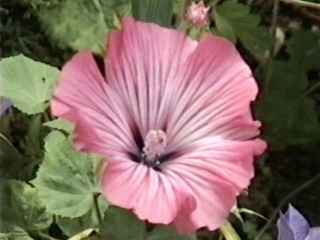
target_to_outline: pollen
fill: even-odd
[[[154,162],[158,161],[159,157],[165,152],[165,149],[167,145],[167,136],[165,132],[161,130],[150,130],[147,134],[145,138],[143,150],[143,154],[147,162]]]

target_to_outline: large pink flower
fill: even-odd
[[[112,204],[132,210],[141,219],[153,223],[174,224],[180,232],[190,232],[202,227],[208,227],[211,231],[222,225],[236,202],[236,198],[249,184],[250,180],[254,175],[253,161],[255,156],[262,153],[266,146],[262,140],[254,138],[259,134],[259,122],[253,121],[249,103],[255,99],[257,92],[257,86],[250,70],[231,43],[219,37],[209,36],[199,42],[191,40],[184,33],[147,23],[138,22],[129,17],[123,21],[122,31],[111,32],[104,66],[98,63],[90,52],[83,52],[76,55],[64,66],[52,106],[53,114],[75,123],[76,144],[81,150],[101,154],[107,159],[102,178],[102,191]]]

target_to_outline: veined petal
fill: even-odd
[[[170,104],[176,90],[175,86],[183,64],[188,56],[193,52],[197,45],[197,42],[192,40],[180,32],[171,29],[163,28],[155,24],[149,24],[135,21],[131,18],[125,18],[123,21],[123,27],[121,31],[112,33],[109,42],[108,58],[106,62],[106,71],[110,87],[119,93],[125,105],[129,110],[131,115],[139,127],[142,136],[145,136],[149,129],[159,129],[164,128],[166,117],[176,108]]]
[[[242,190],[246,188],[249,184],[250,180],[254,175],[253,162],[254,156],[262,153],[266,147],[264,142],[257,140],[239,142],[235,141],[219,139],[207,139],[206,142],[202,142],[196,149],[184,154],[179,158],[167,163],[163,168],[164,174],[176,179],[176,181],[180,181],[186,192],[188,192],[195,198],[197,207],[192,214],[191,218],[198,228],[207,226],[209,229],[214,230],[221,226],[229,214],[232,207],[236,202],[236,198]]]
[[[66,119],[74,123],[79,131],[76,131],[77,139],[77,143],[82,146],[87,146],[87,150],[93,151],[89,148],[95,143],[106,148],[115,149],[119,151],[128,150],[135,150],[136,148],[131,132],[130,125],[130,120],[127,113],[120,100],[118,95],[107,85],[97,66],[91,53],[85,52],[76,55],[63,67],[60,78],[51,107],[53,115]],[[82,135],[85,129],[97,137],[96,140],[86,134]],[[82,127],[77,126],[81,123]],[[100,152],[104,152],[102,148]]]
[[[184,145],[188,145],[196,140],[209,136],[219,136],[233,140],[246,140],[254,137],[259,134],[259,123],[253,121],[250,108],[250,104],[255,98],[257,94],[257,86],[250,70],[232,44],[227,40],[217,37],[210,36],[200,42],[194,52],[190,55],[185,64],[181,83],[171,104],[177,107],[168,121],[168,129],[169,137],[172,148]]]
[[[169,224],[173,222],[181,212],[181,209],[189,209],[189,214],[194,209],[191,200],[187,198],[175,184],[171,179],[158,172],[144,165],[135,163],[131,161],[118,161],[116,156],[107,164],[102,180],[102,189],[107,198],[112,204],[128,209],[132,209],[141,220],[147,220],[152,223],[161,224]],[[187,214],[184,210],[183,214]]]

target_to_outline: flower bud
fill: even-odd
[[[203,1],[197,2],[199,3],[192,2],[190,6],[188,7],[186,15],[186,20],[190,22],[191,22],[191,24],[197,27],[201,28],[207,25],[208,25],[209,20],[208,19],[208,15],[209,7],[206,7]]]

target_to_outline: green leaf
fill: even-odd
[[[93,208],[89,210],[89,212],[82,216],[78,218],[65,218],[59,217],[57,218],[57,222],[59,226],[67,236],[71,237],[90,228],[95,229],[99,227],[99,222],[98,217],[96,212]],[[99,208],[103,216],[108,207],[108,205],[105,199],[101,196],[98,199]]]
[[[320,33],[314,33],[305,31],[293,32],[292,37],[288,43],[288,50],[290,54],[290,63],[303,66],[302,70],[307,71],[315,68],[320,69]]]
[[[64,0],[25,0],[23,1],[29,4],[34,8],[37,9],[39,7],[44,6],[51,7],[55,5],[60,4],[58,3]]]
[[[30,114],[34,114],[42,112],[48,107],[53,91],[54,86],[60,72],[56,68],[40,62],[35,61],[22,55],[13,57],[5,58],[0,61],[0,96],[10,99],[16,108],[25,113]]]
[[[280,149],[285,148],[291,145],[304,145],[320,139],[320,126],[315,109],[313,100],[304,94],[308,86],[307,70],[316,66],[320,67],[319,59],[320,53],[319,43],[313,33],[298,32],[293,35],[288,44],[288,47],[290,56],[289,61],[274,61],[272,65],[272,72],[267,91],[265,90],[257,109],[258,119],[263,120],[265,136],[272,149]]]
[[[18,233],[22,232],[19,229],[21,228],[27,231],[37,231],[45,229],[49,227],[52,221],[51,216],[47,213],[46,213],[45,209],[40,202],[38,193],[36,189],[32,187],[25,183],[14,180],[10,180],[0,179],[0,200],[1,204],[0,215],[0,233],[6,233],[15,234],[16,230]]]
[[[105,47],[105,43],[107,34],[114,27],[115,9],[127,2],[128,1],[104,0],[90,0],[92,1],[82,0],[75,1],[73,0],[66,0],[60,2],[50,7],[42,7],[36,11],[43,26],[50,38],[63,48],[68,47],[77,50],[89,49],[99,54],[102,54]]]
[[[67,133],[71,133],[74,129],[74,125],[71,123],[62,119],[56,119],[51,121],[50,121],[43,124],[43,125],[51,128],[54,129],[63,131]]]
[[[250,12],[250,8],[233,0],[229,0],[224,2],[223,4],[217,6],[214,12],[214,16],[216,27],[218,34],[223,36],[234,42],[238,38],[244,46],[246,48],[258,59],[265,59],[266,53],[270,48],[271,44],[271,37],[266,28],[259,26],[260,21],[260,17]]]
[[[216,26],[218,30],[218,33],[222,36],[228,39],[234,43],[236,42],[237,38],[236,34],[233,29],[232,25],[222,16],[220,15],[218,11],[215,11],[215,20]]]
[[[258,106],[258,119],[262,120],[265,128],[265,135],[270,146],[275,149],[279,149],[284,148],[290,145],[307,144],[320,136],[320,128],[314,108],[314,104],[312,100],[306,97],[303,97],[303,92],[307,86],[307,78],[300,65],[292,65],[285,62],[275,61],[272,65],[272,73],[269,90]]]
[[[188,0],[174,0],[173,3],[173,13],[177,15],[183,15],[185,11],[185,7],[187,3]]]
[[[30,237],[27,232],[22,229],[22,228],[14,226],[10,231],[11,232],[5,233],[0,233],[0,240],[32,240],[34,239]]]
[[[28,179],[32,172],[32,167],[29,162],[28,159],[24,158],[16,149],[13,145],[4,135],[0,133],[0,177],[3,178],[11,178],[24,180]]]
[[[177,234],[175,230],[172,228],[165,226],[157,226],[148,236],[147,240],[194,240],[198,239],[194,236],[184,236]]]
[[[173,1],[171,0],[131,0],[132,4],[132,9],[133,15],[136,19],[147,22],[153,22],[163,26],[170,26],[171,24],[172,17],[173,13]]]
[[[128,239],[133,240],[145,240],[146,231],[145,224],[134,216],[135,215],[126,210],[114,207],[110,207],[107,211],[105,215],[103,223],[100,229],[102,235],[105,239],[120,240]]]
[[[98,157],[80,153],[73,148],[71,140],[65,137],[64,134],[58,131],[53,131],[47,136],[45,143],[45,158],[37,174],[37,178],[33,182],[39,190],[40,198],[46,206],[49,213],[55,214],[64,217],[76,218],[84,215],[93,207],[94,201],[93,195],[100,191],[95,167],[98,161]]]

